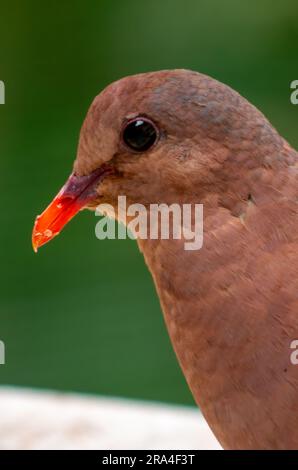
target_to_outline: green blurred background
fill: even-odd
[[[168,68],[190,68],[210,75],[230,85],[259,107],[292,145],[298,147],[297,121],[298,109],[290,103],[290,82],[298,77],[297,60],[298,26],[296,1],[286,0],[279,2],[252,0],[248,2],[211,0],[92,0],[65,2],[50,2],[2,0],[0,6],[0,79],[6,84],[6,104],[0,107],[1,206],[0,338],[6,343],[6,366],[0,366],[0,383],[65,390],[70,390],[189,404],[193,402],[169,342],[154,288],[135,241],[98,241],[93,232],[98,219],[87,211],[76,217],[60,236],[36,255],[32,251],[30,238],[34,218],[49,202],[69,174],[76,152],[79,130],[91,100],[111,81],[130,74]]]

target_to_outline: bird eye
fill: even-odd
[[[134,151],[143,152],[147,150],[152,147],[155,143],[158,137],[158,132],[156,127],[148,118],[139,117],[127,123],[123,131],[123,140],[126,145],[127,146]]]

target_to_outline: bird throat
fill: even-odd
[[[222,223],[216,227],[211,219],[209,226],[205,227],[203,248],[198,251],[184,251],[182,240],[140,240],[138,243],[153,278],[157,290],[169,335],[180,365],[194,398],[219,442],[225,449],[281,449],[297,445],[297,437],[276,429],[280,414],[284,415],[271,390],[292,402],[293,388],[289,379],[285,377],[284,370],[288,370],[289,354],[289,340],[282,325],[286,318],[286,304],[279,304],[276,274],[265,263],[271,258],[265,253],[264,244],[268,244],[269,250],[274,249],[274,232],[264,233],[264,219],[255,207],[251,207],[246,227],[241,219],[219,209],[214,217]],[[268,315],[272,308],[272,285],[277,292],[275,313]],[[288,423],[294,420],[289,410]],[[283,319],[278,316],[285,307]],[[270,219],[267,223],[267,230],[270,225]],[[254,238],[258,229],[258,237]]]

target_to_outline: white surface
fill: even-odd
[[[172,449],[220,449],[219,445],[199,411],[193,408],[166,405],[122,399],[115,399],[75,394],[67,394],[4,387],[0,389],[0,449]]]

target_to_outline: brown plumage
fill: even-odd
[[[175,70],[143,74],[125,78],[107,87],[93,102],[83,125],[72,178],[75,183],[83,176],[100,174],[80,206],[94,207],[101,202],[116,204],[118,194],[126,195],[129,203],[204,203],[204,244],[200,251],[184,251],[182,240],[138,240],[139,245],[154,279],[169,333],[180,364],[193,395],[214,433],[225,449],[298,449],[298,367],[290,362],[290,342],[298,336],[298,155],[258,110],[230,88],[206,76],[186,70]],[[137,155],[122,144],[121,133],[124,123],[136,116],[145,116],[152,120],[159,130],[159,140],[150,150]],[[45,242],[44,228],[51,227],[49,209],[36,223],[33,240],[36,248]],[[47,240],[58,232],[57,228],[47,233]]]

